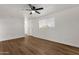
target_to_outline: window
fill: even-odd
[[[52,19],[47,19],[39,20],[39,28],[50,27],[55,27],[55,19],[54,18]]]

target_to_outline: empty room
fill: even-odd
[[[77,4],[0,4],[0,55],[79,55],[79,5]]]

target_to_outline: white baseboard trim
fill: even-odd
[[[35,37],[46,40],[59,43],[66,45],[67,45],[79,48],[79,45],[72,44],[67,42],[63,42],[57,41],[56,40],[52,38],[53,39],[49,40],[51,38],[45,38],[33,35],[29,35]]]
[[[18,38],[25,37],[23,34],[22,36],[18,36],[6,38],[5,39],[1,39],[0,41],[3,41],[10,40]]]

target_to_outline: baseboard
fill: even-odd
[[[35,36],[29,35],[29,37],[39,38],[37,39],[48,41],[52,43],[55,43],[67,46],[77,48],[79,49],[79,47],[67,44],[59,42],[49,40],[41,38]]]
[[[1,42],[5,41],[9,41],[17,39],[25,39],[25,37],[23,35],[22,37],[18,37],[10,39],[2,40]]]

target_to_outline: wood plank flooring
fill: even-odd
[[[6,41],[0,42],[0,54],[3,55],[79,55],[79,48],[74,47],[62,44],[55,42],[53,42],[42,39],[30,36],[26,36],[26,38],[21,38],[12,40],[8,40]]]

